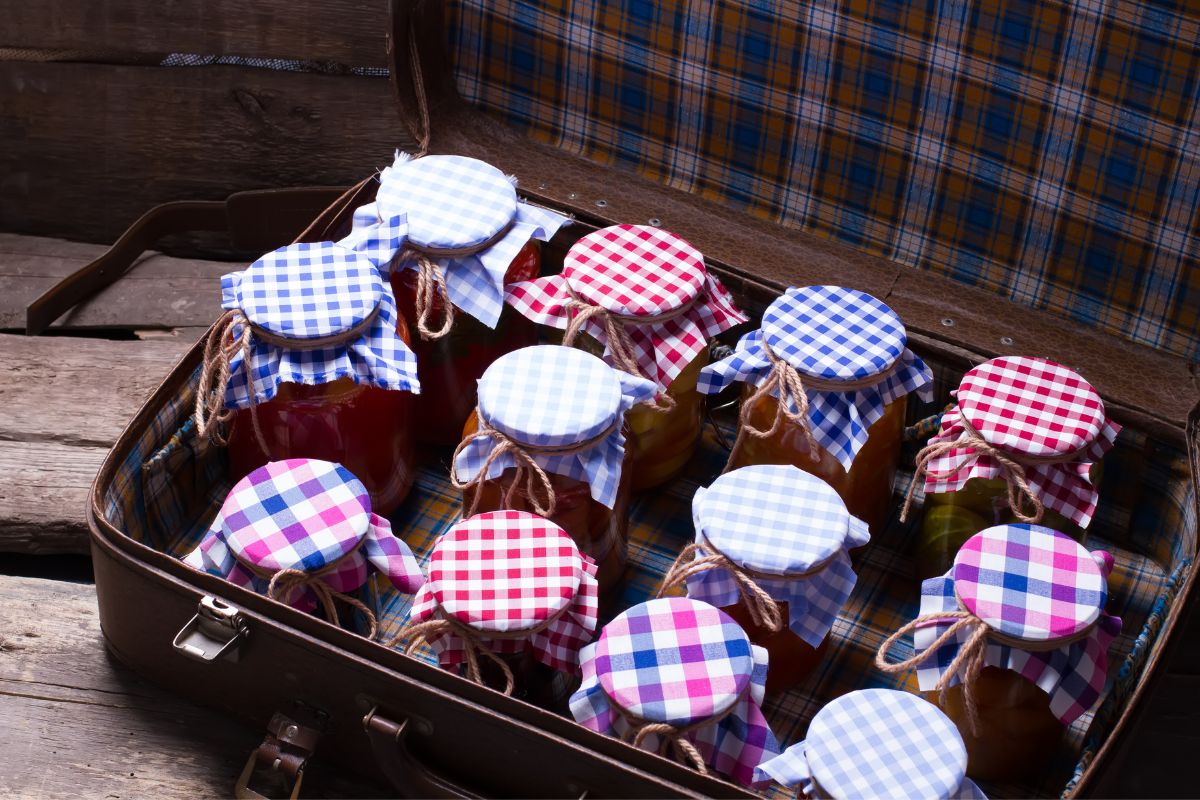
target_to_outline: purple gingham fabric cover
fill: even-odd
[[[269,581],[247,567],[269,574],[288,568],[314,573],[335,563],[339,565],[321,577],[335,591],[350,593],[361,587],[375,570],[404,593],[413,594],[424,584],[424,577],[410,548],[393,534],[388,520],[372,513],[368,494],[363,484],[341,465],[314,459],[292,459],[272,462],[250,473],[233,487],[200,544],[182,560],[189,565],[265,595]],[[289,604],[306,612],[316,607],[316,597],[308,589],[288,600]]]
[[[823,791],[838,799],[917,798],[932,800],[987,800],[972,780],[965,777],[967,754],[961,735],[951,720],[937,707],[914,694],[896,690],[875,688],[853,691],[830,702],[817,713],[808,727],[807,739],[792,746],[778,756],[762,763],[755,774],[762,779],[772,779],[787,787],[799,787],[804,795],[811,796],[814,778]]]
[[[710,487],[697,489],[691,504],[697,543],[708,542],[740,566],[771,575],[801,574],[829,558],[833,558],[824,569],[806,578],[771,580],[755,575],[754,581],[776,600],[789,603],[789,628],[814,649],[823,642],[857,581],[847,550],[865,545],[869,540],[867,524],[850,515],[838,494],[824,481],[791,465],[759,465],[740,468],[720,476]],[[738,585],[726,569],[712,569],[687,578],[688,596],[722,608],[740,603]]]
[[[751,644],[743,630],[727,615],[708,604],[680,597],[667,597],[640,604],[619,615],[604,628],[598,641],[579,652],[583,676],[581,687],[570,697],[570,709],[576,721],[592,730],[622,737],[631,726],[614,705],[641,719],[684,727],[725,713],[715,725],[703,725],[685,734],[710,767],[744,785],[757,785],[753,770],[766,758],[779,754],[778,743],[761,711],[768,663],[766,650]],[[657,736],[649,736],[643,746],[654,751],[661,743]]]
[[[340,243],[351,248],[364,238],[371,238],[383,219],[406,214],[409,224],[408,241],[419,246],[445,250],[467,249],[487,242],[511,224],[507,232],[495,243],[473,255],[431,258],[442,268],[449,297],[456,307],[494,329],[504,305],[505,275],[510,264],[530,239],[548,242],[571,218],[518,199],[514,181],[493,166],[476,159],[454,155],[431,155],[418,158],[398,152],[393,164],[381,172],[376,200],[354,211],[351,234]],[[403,241],[379,262],[385,278],[390,276],[392,269],[416,269],[417,261],[411,258],[398,262],[394,259],[403,248]]]
[[[329,242],[292,244],[267,253],[244,270],[224,275],[221,280],[223,309],[240,309],[249,321],[275,335],[299,341],[332,336],[361,324],[378,305],[378,314],[360,338],[348,344],[312,349],[290,349],[253,337],[250,352],[250,372],[256,404],[273,399],[280,383],[319,385],[347,377],[361,385],[419,393],[415,355],[396,333],[397,307],[389,286],[379,276],[376,260],[381,251],[404,239],[406,227],[403,217],[395,217],[377,234],[389,243],[385,246],[364,239],[358,252]],[[244,358],[240,349],[230,361],[230,376],[224,401],[229,408],[248,408],[252,401],[247,391]],[[233,334],[240,336],[240,325]]]
[[[771,372],[771,365],[764,351],[764,344],[805,377],[831,381],[856,381],[882,372],[897,364],[893,372],[874,386],[845,392],[807,390],[810,426],[816,442],[838,460],[847,471],[867,439],[868,428],[882,416],[888,403],[915,391],[924,400],[932,399],[932,371],[908,348],[905,327],[893,311],[876,298],[856,290],[834,286],[790,287],[766,309],[761,328],[742,336],[731,356],[706,366],[700,374],[699,389],[711,395],[738,381],[759,386]]]
[[[658,388],[654,382],[614,369],[597,357],[577,349],[558,346],[540,345],[515,350],[494,361],[478,382],[478,413],[487,424],[521,444],[545,447],[565,447],[597,436],[611,427],[633,406],[653,398]],[[619,423],[610,435],[580,453],[561,455],[530,453],[545,471],[589,483],[592,499],[612,509],[615,503],[624,454],[625,438]],[[464,447],[454,465],[459,481],[470,481],[477,475],[495,445],[494,437],[481,434]],[[493,462],[486,477],[493,480],[516,463],[507,452]]]
[[[920,615],[957,611],[964,607],[1004,634],[1036,641],[1070,635],[1094,623],[1093,632],[1079,640],[1050,651],[1030,651],[989,641],[985,664],[1014,671],[1044,690],[1050,698],[1050,709],[1066,726],[1093,707],[1105,687],[1108,648],[1121,629],[1121,619],[1103,612],[1106,595],[1104,580],[1113,565],[1109,553],[1091,553],[1063,534],[1041,526],[1018,524],[991,527],[969,539],[956,557],[954,567],[945,575],[922,582]],[[965,629],[916,669],[921,691],[931,691],[971,633]],[[944,623],[934,621],[915,630],[914,652],[924,652],[955,620]]]

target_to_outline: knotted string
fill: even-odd
[[[776,632],[782,628],[783,622],[779,605],[772,596],[756,583],[747,570],[734,563],[725,555],[705,543],[693,542],[685,547],[665,576],[657,597],[663,597],[672,589],[686,584],[687,578],[713,569],[724,569],[733,578],[744,605],[756,626]],[[774,576],[786,579],[791,576]]]
[[[739,414],[739,428],[738,435],[722,472],[728,472],[733,466],[741,447],[748,436],[757,439],[771,438],[778,435],[785,421],[790,422],[802,431],[809,451],[813,458],[817,458],[817,444],[812,434],[808,416],[809,406],[806,389],[798,371],[784,359],[779,358],[764,341],[761,348],[772,366],[767,376],[747,400],[742,403]],[[754,427],[750,421],[750,413],[760,400],[773,394],[777,395],[776,411],[771,426],[765,430]],[[795,411],[790,410],[792,405],[796,407]]]
[[[324,610],[328,621],[335,625],[340,625],[335,602],[335,598],[343,601],[360,611],[368,621],[368,631],[365,638],[373,639],[377,631],[377,620],[374,613],[363,603],[355,597],[335,590],[324,581],[322,577],[343,560],[341,559],[316,573],[311,573],[297,569],[285,569],[277,571],[271,578],[267,590],[268,597],[287,603],[295,590],[303,588],[311,590]]]

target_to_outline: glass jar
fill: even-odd
[[[770,667],[766,680],[766,690],[773,693],[787,690],[804,682],[824,660],[829,648],[829,636],[825,637],[817,647],[813,647],[798,636],[786,625],[776,632],[755,623],[747,608],[741,603],[721,607],[721,609],[743,628],[752,643],[764,648],[768,654]],[[779,601],[777,605],[782,620],[789,620],[789,603]]]
[[[665,393],[674,404],[668,411],[659,411],[645,405],[635,407],[627,413],[627,422],[632,435],[630,442],[633,491],[640,491],[667,483],[679,475],[694,455],[702,433],[703,409],[704,399],[697,386],[700,370],[709,362],[706,351],[691,362],[668,386]]]

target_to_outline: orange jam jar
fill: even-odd
[[[716,277],[706,270],[703,255],[682,238],[667,231],[643,225],[620,225],[600,229],[578,240],[566,255],[562,274],[510,285],[506,301],[530,321],[564,330],[563,343],[602,353],[604,360],[616,368],[654,381],[659,388],[655,401],[634,407],[626,416],[633,437],[630,443],[634,491],[658,486],[677,476],[692,458],[700,438],[703,400],[697,386],[701,369],[707,364],[709,342],[718,334],[748,320]]]
[[[384,265],[401,313],[411,330],[423,392],[416,401],[417,437],[423,443],[452,445],[458,442],[464,422],[475,405],[476,382],[496,357],[537,342],[536,326],[503,304],[506,285],[536,278],[541,272],[541,242],[549,241],[569,218],[519,199],[514,181],[484,161],[456,155],[430,155],[415,159],[403,154],[381,173],[375,202],[356,210],[351,241],[369,237],[380,219],[404,214],[408,224],[406,241]]]
[[[236,481],[270,461],[308,457],[341,464],[364,483],[375,511],[387,516],[409,492],[415,472],[412,414],[414,396],[419,390],[415,358],[406,341],[408,331],[397,313],[394,299],[369,255],[328,242],[294,244],[265,255],[244,270],[222,277],[224,315],[209,334],[195,413],[200,433],[228,446],[231,472]]]
[[[753,643],[766,649],[769,656],[766,690],[783,691],[802,682],[815,670],[827,649],[830,629],[857,582],[848,551],[866,544],[870,537],[865,523],[847,513],[844,502],[827,483],[791,465],[755,465],[734,470],[720,476],[710,487],[698,489],[693,498],[693,517],[696,527],[696,541],[683,551],[663,581],[663,594],[685,584],[688,597],[719,607],[744,628]]]
[[[702,369],[698,386],[703,393],[715,393],[738,381],[745,383],[737,437],[729,459],[729,469],[756,464],[790,464],[826,480],[842,498],[850,514],[867,522],[873,534],[881,533],[890,516],[905,419],[907,395],[915,391],[926,401],[931,397],[932,372],[907,346],[906,329],[893,311],[876,298],[856,290],[833,286],[791,287],[765,310],[761,328],[742,337],[733,354]]]
[[[1019,522],[1039,523],[1066,534],[1082,544],[1097,505],[1101,458],[1113,446],[1120,427],[1106,418],[1103,401],[1086,380],[1068,368],[1043,359],[1019,356],[995,358],[966,372],[956,392],[956,406],[943,415],[939,431],[919,454],[914,489],[924,472],[924,510],[916,545],[917,566],[921,579],[944,574],[963,543],[986,526]]]
[[[629,479],[624,418],[629,408],[654,396],[654,383],[613,369],[598,358],[580,350],[549,345],[524,348],[501,357],[489,367],[479,382],[478,406],[464,429],[464,438],[453,457],[452,480],[462,491],[466,514],[505,509],[530,510],[551,520],[569,534],[580,550],[597,564],[601,599],[607,598],[624,572],[627,556]]]

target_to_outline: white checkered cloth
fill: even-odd
[[[530,651],[539,662],[571,675],[579,671],[579,649],[591,639],[597,626],[598,596],[595,562],[580,552],[568,534],[548,520],[526,512],[508,510],[480,514],[461,521],[439,539],[428,562],[429,580],[415,596],[410,620],[418,623],[443,616],[479,631],[478,644],[502,655]],[[466,661],[466,649],[460,636],[450,633],[428,639],[443,668],[454,668]],[[486,633],[525,630],[542,624],[557,614],[562,614],[546,627],[524,638],[488,638]]]
[[[915,800],[987,800],[977,786],[965,776],[967,753],[959,731],[948,717],[932,704],[915,695],[890,689],[866,689],[851,692],[834,700],[820,710],[809,725],[807,738],[759,767],[756,774],[763,779],[770,778],[787,787],[800,787],[803,793],[811,796],[814,780],[823,792],[840,800],[911,798]]]
[[[783,576],[802,574],[830,558],[827,566],[809,577],[773,580],[754,575],[753,581],[777,601],[789,603],[789,628],[814,649],[821,645],[857,582],[847,550],[868,544],[869,536],[867,524],[849,514],[837,493],[824,481],[791,465],[758,465],[736,469],[719,477],[708,489],[698,488],[693,498],[693,518],[698,544],[706,541],[738,565],[758,573]],[[687,581],[688,596],[722,608],[742,601],[737,582],[727,569],[712,569],[690,576]]]
[[[598,641],[580,651],[583,683],[570,699],[571,712],[578,723],[598,732],[624,737],[631,725],[613,704],[639,719],[685,727],[725,713],[716,724],[701,726],[685,734],[710,767],[744,785],[756,785],[754,770],[763,760],[779,753],[779,746],[761,710],[768,664],[766,650],[750,643],[744,631],[726,614],[707,604],[681,597],[655,599],[631,608],[606,625]],[[642,746],[656,751],[662,740],[651,734]]]
[[[967,610],[981,617],[990,627],[1033,643],[1074,635],[1095,622],[1091,633],[1079,640],[1050,651],[1030,651],[989,641],[985,665],[1015,671],[1050,695],[1050,709],[1066,726],[1093,707],[1103,692],[1107,673],[1107,649],[1121,630],[1121,620],[1102,611],[1106,598],[1104,579],[1113,564],[1110,554],[1090,553],[1068,537],[1045,527],[1016,524],[992,527],[971,538],[959,552],[950,573],[923,581],[920,615]],[[931,692],[971,633],[965,629],[916,669],[920,690]],[[933,621],[914,632],[914,653],[924,652],[956,619]]]
[[[571,222],[568,217],[518,199],[514,180],[484,161],[456,155],[433,155],[415,159],[405,153],[397,153],[394,164],[381,172],[376,200],[354,211],[352,232],[341,243],[354,248],[363,238],[371,238],[382,220],[397,214],[406,214],[409,222],[409,242],[417,246],[443,250],[471,249],[487,242],[511,225],[497,242],[472,255],[430,258],[443,269],[448,296],[456,307],[494,329],[504,305],[504,278],[509,266],[529,240],[549,241],[559,229]],[[417,269],[415,258],[397,259],[404,247],[395,248],[381,263],[385,278],[394,270]]]
[[[255,404],[272,400],[280,383],[319,385],[347,377],[362,385],[419,393],[416,356],[396,333],[397,308],[392,292],[379,275],[374,256],[345,249],[330,242],[292,244],[266,254],[243,271],[222,275],[222,308],[240,310],[252,324],[278,336],[299,341],[332,336],[361,324],[378,306],[378,312],[363,335],[351,343],[313,349],[290,349],[253,337],[250,352],[250,368]],[[230,359],[230,378],[226,388],[225,405],[230,408],[246,408],[252,405],[245,378],[245,361],[241,349]],[[402,238],[404,225],[397,217],[391,229],[396,239]],[[238,325],[233,336],[242,334]]]
[[[1002,357],[986,362],[965,374],[956,393],[957,405],[943,416],[939,432],[929,440],[929,445],[955,441],[963,434],[962,415],[988,443],[1019,456],[1053,456],[1079,452],[1079,459],[1065,463],[1034,464],[1025,468],[1026,479],[1045,507],[1065,516],[1080,527],[1086,527],[1095,513],[1099,492],[1090,479],[1090,467],[1112,448],[1121,427],[1107,418],[1102,399],[1078,373],[1047,360],[1028,357]],[[955,448],[929,462],[924,484],[925,493],[959,491],[971,478],[992,479],[1005,477],[1002,470],[991,457],[977,454],[973,447]]]
[[[182,559],[186,564],[265,595],[270,579],[262,577],[289,568],[315,573],[336,565],[320,578],[335,591],[351,593],[365,585],[372,571],[380,573],[403,593],[417,592],[425,579],[410,548],[392,534],[389,521],[372,513],[366,488],[341,465],[314,459],[292,459],[269,463],[246,476],[233,487],[200,544]],[[316,608],[316,596],[307,589],[293,595],[288,604],[307,612]]]
[[[534,322],[565,330],[570,322],[567,303],[574,295],[588,303],[598,305],[613,313],[647,318],[645,323],[625,323],[641,373],[655,381],[663,392],[691,362],[707,351],[709,339],[747,320],[723,285],[706,269],[702,254],[679,236],[653,227],[637,225],[618,225],[597,230],[576,242],[566,256],[562,274],[511,284],[506,293],[507,302]],[[605,347],[606,361],[610,356],[604,325],[593,316],[582,329]],[[671,313],[690,303],[690,310],[668,320],[655,323],[652,318]]]
[[[589,483],[592,499],[611,509],[615,503],[621,474],[625,440],[619,421],[627,410],[654,397],[658,387],[652,382],[611,368],[599,358],[574,348],[543,345],[516,350],[497,359],[485,372],[478,385],[478,413],[488,425],[519,443],[535,447],[565,447],[591,439],[612,428],[612,433],[582,452],[566,455],[530,453],[545,471]],[[462,449],[454,466],[459,481],[473,481],[495,445],[495,437],[481,433]],[[515,466],[514,458],[507,452],[493,462],[485,478],[498,479],[505,470]]]
[[[767,308],[761,328],[742,337],[731,356],[703,368],[699,381],[699,390],[712,395],[738,380],[758,387],[769,375],[772,368],[763,343],[804,377],[828,381],[857,381],[896,367],[888,376],[873,386],[844,392],[807,390],[810,426],[816,442],[838,460],[847,471],[867,439],[867,431],[893,401],[914,391],[926,401],[932,397],[932,371],[908,348],[905,328],[893,311],[877,299],[860,291],[834,286],[790,288]]]

